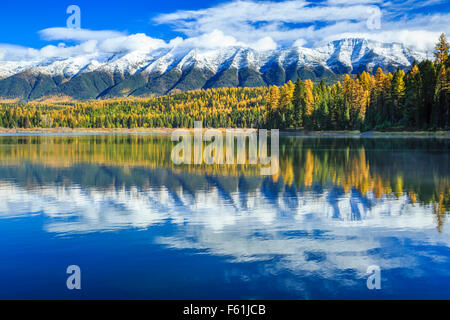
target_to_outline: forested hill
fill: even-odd
[[[329,86],[323,81],[316,86],[311,80],[289,82],[281,86],[200,90],[150,99],[138,99],[79,102],[62,104],[38,103],[0,104],[0,127],[15,128],[58,127],[87,128],[112,128],[193,127],[193,121],[202,120],[205,127],[277,128],[282,129],[341,130],[420,129],[434,130],[450,128],[450,60],[448,56],[449,46],[443,35],[436,47],[436,61],[425,60],[420,63],[414,63],[406,73],[400,68],[393,73],[386,73],[380,68],[373,74],[364,71],[354,79],[347,74],[343,81]]]

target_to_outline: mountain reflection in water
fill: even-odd
[[[118,259],[135,261],[135,255],[154,251],[162,256],[175,255],[181,265],[197,257],[191,268],[198,268],[210,258],[216,258],[215,280],[229,285],[225,298],[334,298],[449,297],[450,235],[447,220],[450,203],[449,139],[382,139],[282,137],[280,144],[280,174],[272,177],[261,177],[258,168],[250,165],[216,166],[174,166],[170,159],[173,144],[167,136],[139,135],[110,135],[105,136],[0,136],[0,226],[7,224],[10,231],[2,236],[1,240],[29,246],[27,259],[31,262],[44,258],[38,254],[39,240],[18,234],[26,229],[41,228],[50,243],[70,240],[73,245],[67,248],[75,257],[91,246],[89,238],[94,237],[108,246],[105,237],[125,242],[124,252],[117,250],[116,257],[103,261],[111,265]],[[154,284],[150,288],[125,276],[128,286],[126,298],[188,298],[207,297],[209,276],[196,275],[196,291],[186,289],[188,275],[178,269],[178,282],[172,284],[172,291]],[[366,289],[366,268],[371,265],[379,265],[384,272],[383,290],[377,294]],[[10,248],[0,249],[5,258],[3,273],[11,273],[15,262],[6,259],[18,255]],[[87,297],[120,297],[104,290],[100,280]],[[57,295],[58,290],[40,293],[19,288],[15,294],[42,297]],[[127,243],[127,239],[136,237],[138,232],[146,234],[145,240]],[[152,267],[172,275],[162,261]],[[48,245],[46,256],[57,256]],[[223,298],[225,293],[218,292],[211,298]],[[41,220],[26,227],[27,221]],[[9,296],[0,289],[0,298]],[[146,268],[145,261],[135,268]]]

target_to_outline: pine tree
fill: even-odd
[[[336,100],[337,94],[337,86],[335,83],[330,89],[330,94],[329,115],[329,126],[331,130],[336,130],[338,126],[338,112]]]
[[[302,127],[303,125],[303,119],[306,107],[305,103],[305,99],[306,89],[304,82],[299,78],[298,78],[295,84],[295,87],[293,97],[293,103],[294,123],[294,127]]]
[[[419,69],[417,62],[414,62],[412,68],[406,76],[405,89],[405,103],[403,115],[403,123],[408,127],[418,127],[420,122],[420,113],[421,111],[423,98],[422,97],[422,84]]]
[[[318,121],[317,121],[320,127],[319,129],[322,130],[328,130],[329,128],[330,119],[329,118],[329,110],[328,105],[326,101],[322,101],[320,104],[318,115]]]
[[[438,73],[436,84],[435,102],[433,106],[433,116],[432,114],[433,124],[438,128],[443,128],[448,125],[447,121],[448,117],[449,103],[449,77],[446,69],[444,65],[442,65]]]
[[[375,75],[375,82],[373,91],[371,97],[371,102],[370,111],[371,115],[369,118],[372,122],[373,127],[380,126],[384,121],[383,116],[383,112],[385,103],[384,98],[384,89],[386,80],[386,76],[381,68],[378,68]]]
[[[337,124],[336,128],[339,129],[345,129],[347,128],[349,119],[348,106],[345,102],[343,90],[343,88],[340,82],[338,81],[336,85],[336,95],[334,98],[334,102],[337,115]]]
[[[392,73],[389,72],[385,78],[382,89],[383,103],[383,107],[381,111],[381,119],[382,127],[386,128],[392,126],[393,124],[391,118],[392,111],[391,111],[393,107],[392,96],[392,87],[393,77]]]
[[[446,107],[444,116],[446,119],[446,126],[445,124],[446,129],[450,128],[450,66],[449,66],[446,71],[447,75],[446,86],[445,84],[446,100]],[[448,63],[450,60],[450,59],[447,61]]]
[[[420,121],[419,125],[422,127],[427,127],[432,126],[432,111],[434,102],[436,81],[436,71],[435,67],[431,61],[426,60],[419,63],[419,68],[421,77],[422,87],[422,100],[420,116]]]

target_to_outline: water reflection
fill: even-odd
[[[173,144],[166,136],[134,136],[56,137],[0,137],[0,219],[26,218],[35,215],[46,216],[44,231],[59,237],[132,229],[145,230],[169,224],[175,227],[155,237],[153,242],[167,249],[182,252],[186,250],[226,258],[227,264],[263,263],[264,271],[259,271],[264,277],[279,276],[287,272],[291,275],[284,279],[285,292],[294,291],[304,298],[311,297],[310,289],[300,288],[295,279],[310,277],[342,282],[334,286],[351,287],[364,277],[368,266],[375,264],[386,270],[408,270],[400,274],[408,278],[433,277],[448,277],[450,232],[445,222],[449,211],[450,190],[449,140],[326,139],[283,138],[280,144],[280,175],[268,178],[260,176],[257,166],[174,166],[169,159]],[[351,269],[351,276],[341,274]],[[433,266],[432,273],[426,268]]]

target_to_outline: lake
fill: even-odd
[[[406,299],[450,299],[450,158],[450,139],[426,138],[372,138],[280,136],[280,172],[275,176],[261,176],[256,165],[173,165],[170,156],[174,143],[165,135],[137,134],[133,135],[59,135],[0,136],[0,299]],[[71,264],[81,268],[81,290],[67,290],[67,270]],[[379,266],[382,289],[368,290],[369,266]]]

